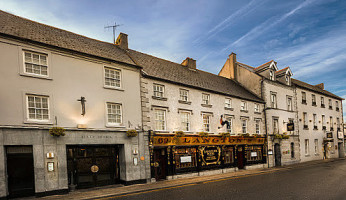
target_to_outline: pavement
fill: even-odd
[[[190,178],[183,178],[171,180],[165,180],[152,183],[139,184],[127,186],[117,185],[87,189],[82,189],[71,192],[67,194],[61,195],[56,195],[41,197],[41,199],[53,199],[51,200],[60,199],[111,199],[121,197],[125,197],[138,194],[142,194],[165,190],[170,189],[179,188],[201,184],[214,182],[233,179],[237,179],[245,177],[274,173],[280,171],[291,170],[293,169],[304,168],[315,165],[326,163],[336,162],[346,160],[343,158],[339,159],[334,159],[320,160],[301,163],[286,166],[270,168],[265,168],[249,170],[240,170],[235,172],[213,175],[192,177]],[[27,199],[35,199],[33,198],[24,198]]]

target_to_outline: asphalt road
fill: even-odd
[[[267,200],[274,199],[324,199],[346,199],[346,160],[338,160],[333,162],[316,164],[311,166],[307,166],[295,167],[291,169],[285,169],[278,171],[264,174],[247,176],[194,184],[189,185],[144,192],[140,193],[121,196],[108,197],[107,199],[140,200],[177,200],[198,200],[211,199],[215,200],[228,199],[234,199],[238,200],[243,199],[254,199],[258,200],[263,199]]]

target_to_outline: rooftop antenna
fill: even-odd
[[[115,32],[117,27],[122,25],[124,24],[118,24],[115,22],[114,21],[114,25],[108,26],[103,27],[106,29],[111,28],[113,29],[113,42],[115,45]]]

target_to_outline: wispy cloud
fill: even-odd
[[[272,17],[267,20],[261,24],[255,27],[247,33],[229,45],[224,48],[223,51],[228,50],[230,47],[235,46],[239,46],[243,45],[247,42],[256,38],[263,34],[270,29],[283,21],[289,17],[293,15],[298,11],[314,2],[316,0],[307,0],[300,4],[290,11],[278,18],[276,17]]]
[[[198,44],[209,39],[213,37],[222,31],[229,27],[236,22],[239,22],[239,18],[244,17],[248,14],[252,12],[258,7],[266,1],[266,0],[259,1],[255,0],[251,0],[250,2],[227,17],[222,21],[215,26],[200,37],[193,41],[194,44]]]

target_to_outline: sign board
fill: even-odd
[[[333,138],[333,134],[334,133],[330,132],[325,133],[327,134],[327,138]]]
[[[268,151],[268,155],[273,155],[273,151],[271,149],[269,150]]]
[[[294,131],[294,123],[288,123],[287,126],[287,131]]]
[[[344,137],[343,132],[342,131],[338,131],[338,139],[343,139]]]
[[[211,136],[207,137],[195,136],[177,137],[173,136],[159,136],[157,135],[152,138],[153,145],[158,146],[162,146],[177,145],[181,146],[202,145],[237,145],[246,144],[250,145],[259,144],[264,144],[265,142],[265,137],[247,137],[235,136],[227,137],[223,138],[219,136]]]
[[[257,157],[257,152],[251,152],[251,157]]]
[[[53,172],[54,170],[54,162],[48,162],[47,165],[48,172]]]
[[[192,161],[191,156],[184,156],[180,157],[180,163],[191,163]]]
[[[201,153],[202,162],[202,166],[204,165],[221,164],[220,157],[221,159],[221,150],[219,146],[202,146],[198,148]]]

